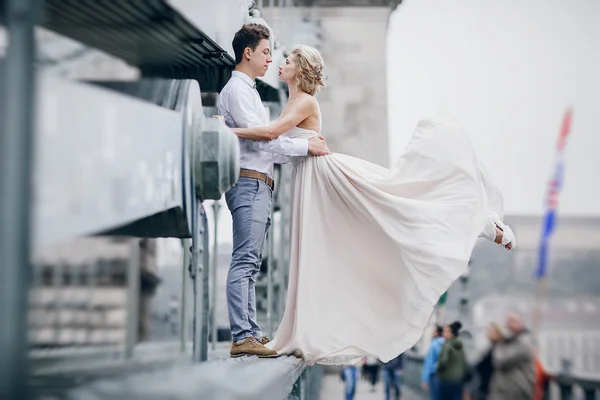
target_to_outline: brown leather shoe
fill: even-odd
[[[270,342],[270,339],[266,336],[262,336],[262,337],[259,341],[263,346]]]
[[[231,349],[230,353],[230,357],[234,358],[244,356],[257,356],[261,358],[268,358],[277,357],[278,355],[276,351],[267,348],[253,337],[249,337],[239,344],[234,342]]]

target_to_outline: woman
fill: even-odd
[[[486,335],[490,343],[490,347],[485,353],[481,360],[474,366],[478,376],[477,400],[484,400],[488,398],[491,379],[493,374],[493,364],[492,360],[493,350],[496,344],[502,341],[504,337],[502,330],[499,325],[495,323],[491,323],[487,328]]]
[[[310,364],[317,362],[339,364],[357,362],[364,356],[375,356],[385,363],[413,346],[421,336],[438,299],[459,276],[464,273],[475,242],[480,235],[509,249],[515,246],[514,235],[502,221],[502,197],[478,162],[469,139],[458,122],[437,115],[419,123],[407,148],[395,168],[389,169],[346,155],[336,154],[320,157],[294,157],[290,275],[285,312],[275,338],[268,346],[281,354],[299,354]],[[257,147],[268,151],[269,141],[282,135],[305,138],[319,136],[321,132],[321,115],[315,94],[323,83],[323,60],[316,49],[298,45],[279,69],[280,80],[288,84],[290,96],[279,120],[268,126],[232,129],[239,137],[254,140]],[[373,294],[359,297],[356,293]]]
[[[438,400],[462,400],[463,385],[469,368],[462,343],[458,337],[462,326],[460,322],[456,321],[449,325],[444,327],[444,336],[446,340],[442,348],[438,361],[436,372],[438,380]]]

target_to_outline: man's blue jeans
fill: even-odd
[[[254,335],[258,340],[263,336],[256,318],[256,306],[255,283],[261,265],[266,233],[271,224],[271,212],[272,192],[270,187],[264,182],[251,178],[242,177],[235,186],[226,193],[226,199],[227,205],[232,215],[233,225],[233,252],[226,285],[229,318],[233,340],[239,341]]]

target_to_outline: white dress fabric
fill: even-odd
[[[491,210],[503,215],[502,196],[480,164],[465,128],[458,122],[448,117],[438,115],[420,120],[407,147],[394,169],[390,169],[346,155],[337,154],[321,157],[294,157],[290,274],[285,312],[275,338],[267,345],[281,354],[300,354],[307,363],[337,364],[354,363],[364,356],[375,356],[385,363],[413,346],[420,338],[439,298],[467,268],[467,264],[476,241],[484,230]],[[292,138],[309,138],[317,132],[296,127],[284,134]]]

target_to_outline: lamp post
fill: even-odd
[[[461,292],[459,300],[459,318],[463,326],[461,337],[468,353],[472,353],[473,345],[473,337],[470,308],[470,297],[468,293],[469,271],[467,270],[459,279],[461,286]]]

